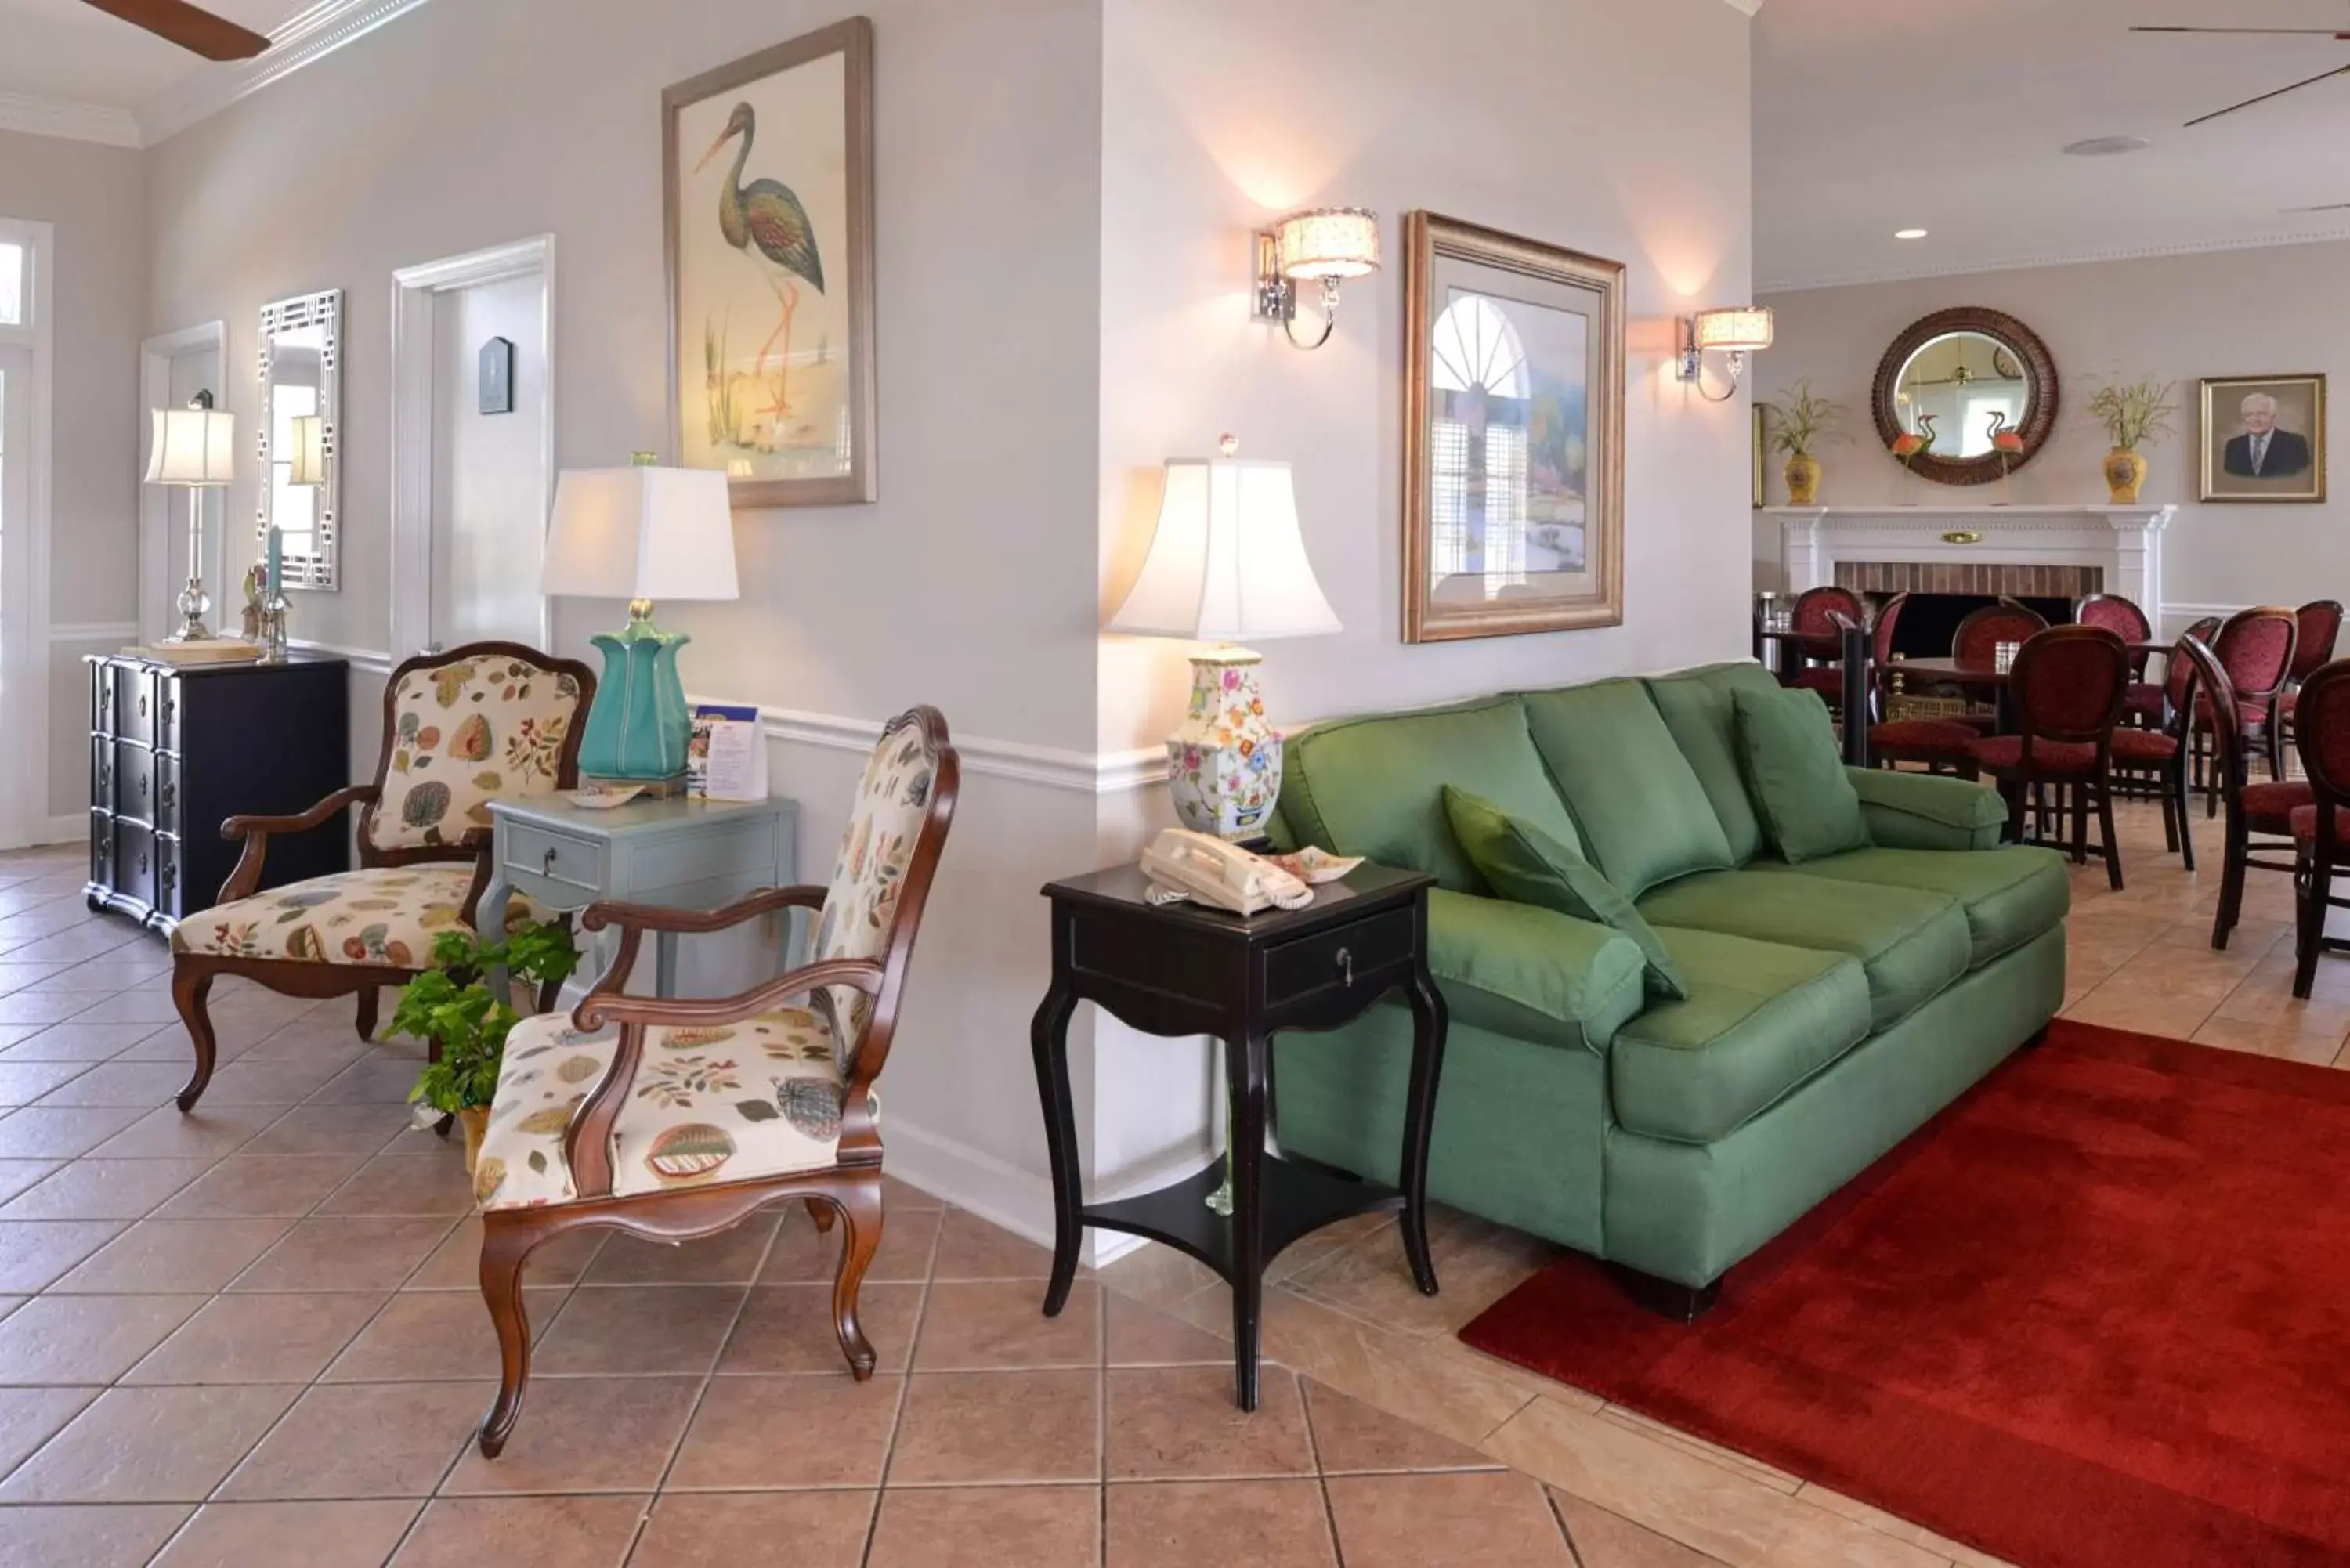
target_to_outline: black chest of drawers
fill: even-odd
[[[89,907],[125,914],[167,934],[182,919],[213,905],[242,847],[220,837],[220,825],[230,815],[296,814],[348,783],[348,667],[344,659],[297,658],[288,664],[177,667],[127,654],[88,658],[91,801]],[[267,888],[347,869],[349,858],[348,825],[340,816],[317,831],[273,840],[261,885]]]

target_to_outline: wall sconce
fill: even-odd
[[[1769,348],[1773,341],[1773,316],[1770,307],[1752,306],[1710,309],[1678,320],[1679,358],[1674,378],[1683,383],[1695,385],[1700,396],[1711,401],[1724,401],[1735,394],[1742,378],[1747,353]],[[1702,379],[1703,356],[1709,351],[1726,353],[1731,384],[1719,397],[1705,392]]]
[[[287,483],[294,485],[315,486],[324,484],[326,449],[323,416],[307,415],[292,417]]]
[[[1280,322],[1294,346],[1308,350],[1323,346],[1334,327],[1342,280],[1374,274],[1381,266],[1378,214],[1363,208],[1328,207],[1302,211],[1282,219],[1273,229],[1255,234],[1254,318]],[[1299,281],[1319,281],[1323,327],[1311,341],[1301,340],[1295,330]]]

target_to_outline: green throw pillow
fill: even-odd
[[[1449,784],[1442,791],[1446,811],[1461,848],[1492,887],[1506,900],[1542,907],[1617,929],[1638,944],[1646,958],[1648,992],[1677,1002],[1688,999],[1687,986],[1659,939],[1630,902],[1597,868],[1557,837],[1473,794]]]
[[[1870,841],[1859,797],[1846,773],[1825,704],[1816,692],[1803,688],[1767,691],[1742,688],[1733,693],[1740,752],[1750,788],[1772,843],[1787,863],[1798,864],[1870,846]]]

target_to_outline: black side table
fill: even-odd
[[[1031,1027],[1055,1193],[1055,1261],[1043,1312],[1056,1316],[1069,1296],[1086,1225],[1138,1234],[1180,1249],[1232,1286],[1237,1404],[1256,1407],[1263,1268],[1290,1244],[1321,1227],[1362,1212],[1399,1209],[1402,1242],[1419,1290],[1438,1293],[1425,1233],[1425,1178],[1446,1027],[1446,1009],[1427,971],[1427,875],[1366,865],[1340,882],[1319,887],[1312,906],[1243,918],[1189,902],[1153,907],[1143,898],[1148,881],[1137,867],[1122,867],[1051,884],[1054,978]],[[1224,1177],[1222,1159],[1188,1179],[1132,1199],[1090,1206],[1083,1202],[1066,1040],[1067,1024],[1081,999],[1092,1001],[1136,1030],[1160,1036],[1213,1035],[1224,1041],[1230,1095],[1232,1213],[1226,1219],[1205,1205]],[[1265,1154],[1272,1035],[1277,1029],[1335,1029],[1392,992],[1402,992],[1417,1023],[1399,1172],[1401,1191]]]

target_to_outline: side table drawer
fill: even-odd
[[[526,822],[513,822],[504,826],[504,868],[518,887],[534,880],[584,893],[598,893],[605,887],[607,846],[600,841],[565,835]]]
[[[1394,909],[1357,922],[1271,947],[1264,952],[1265,1005],[1274,1008],[1326,991],[1344,991],[1361,985],[1393,983],[1396,970],[1411,965],[1417,920],[1413,909]]]

